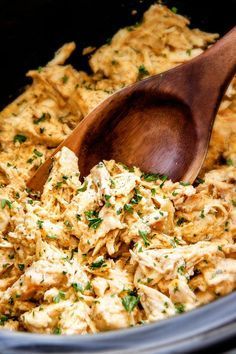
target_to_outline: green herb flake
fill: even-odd
[[[236,207],[236,200],[231,200],[232,205],[235,207]]]
[[[80,292],[83,293],[84,291],[84,290],[81,284],[77,283],[73,283],[71,284],[74,289],[76,292]]]
[[[147,182],[151,182],[156,181],[160,178],[160,174],[145,173],[144,175],[143,173],[141,177]]]
[[[18,264],[18,267],[20,271],[24,271],[25,267],[25,265],[23,264]]]
[[[68,82],[69,78],[67,75],[64,75],[61,79],[64,85],[65,84]]]
[[[120,209],[117,209],[116,214],[119,215],[122,213],[122,208],[118,208]]]
[[[140,300],[140,297],[138,296],[132,295],[128,295],[123,298],[122,299],[122,304],[127,312],[131,313],[138,304]]]
[[[60,290],[57,295],[53,298],[53,302],[55,303],[59,303],[61,301],[59,300],[64,300],[65,298],[65,292],[64,292]]]
[[[187,53],[190,57],[191,56],[192,50],[193,49],[189,49],[187,50],[186,51],[186,55]]]
[[[177,8],[173,6],[171,9],[172,12],[176,14],[177,14],[178,10]]]
[[[101,267],[104,266],[105,261],[104,260],[102,256],[98,261],[94,262],[92,262],[91,267],[91,269],[96,269]]]
[[[184,217],[182,217],[178,219],[177,222],[177,226],[181,226],[183,223],[187,221]]]
[[[38,118],[33,120],[33,124],[37,125],[42,122],[46,120],[46,113],[42,113],[42,115]]]
[[[142,200],[142,196],[139,191],[135,188],[135,192],[133,198],[130,200],[130,204],[137,204]]]
[[[149,72],[143,64],[139,66],[138,69],[138,78],[139,80],[143,78],[148,75],[149,75]]]
[[[173,304],[175,305],[175,308],[177,313],[181,313],[185,312],[185,308],[184,304],[178,303]]]
[[[64,223],[65,226],[70,229],[72,228],[72,225],[67,219]]]
[[[144,244],[146,247],[150,245],[150,243],[147,237],[148,233],[147,231],[143,231],[139,230],[138,233],[139,231],[139,235],[143,240]]]
[[[56,327],[55,329],[54,327],[53,334],[57,335],[61,335],[61,333],[62,333],[60,328],[58,327]]]
[[[229,158],[227,159],[226,160],[226,164],[229,166],[233,166],[234,164],[233,165],[233,160]]]
[[[2,199],[1,202],[1,208],[4,209],[7,205],[9,209],[12,209],[12,202],[10,202],[10,201],[6,199]]]
[[[203,218],[201,219],[205,218],[204,209],[202,209],[200,214],[200,218]]]
[[[77,192],[85,192],[87,190],[88,182],[86,181],[85,180],[81,188],[77,189]]]
[[[103,220],[103,219],[98,217],[98,212],[94,211],[88,211],[86,212],[85,213],[86,218],[89,222],[89,228],[92,228],[96,230],[99,226]]]
[[[166,175],[161,175],[163,176],[160,176],[161,181],[162,179],[162,183],[160,185],[161,190],[162,189],[166,180],[168,179],[168,176]]]
[[[133,213],[133,208],[131,204],[125,204],[124,206],[124,210],[130,213]]]
[[[81,215],[80,214],[76,214],[76,219],[79,221],[81,221]]]
[[[111,197],[111,195],[106,195],[104,196],[106,201],[105,205],[106,207],[110,207],[111,205],[110,201],[109,201]]]
[[[27,139],[27,137],[26,136],[21,134],[18,134],[14,136],[14,143],[19,142],[20,144],[24,143]]]
[[[1,315],[0,318],[0,326],[4,326],[6,324],[4,323],[8,321],[8,317],[5,315]]]
[[[41,229],[43,228],[43,221],[41,220],[37,220],[37,224],[40,230]]]
[[[34,149],[33,152],[37,157],[42,157],[43,155],[43,153],[42,153],[36,149]]]
[[[191,184],[189,182],[185,182],[181,181],[180,183],[179,181],[180,185],[185,186],[189,186]]]
[[[195,182],[196,182],[197,185],[202,184],[206,181],[205,180],[200,178],[201,177],[198,177]]]
[[[185,265],[182,265],[178,267],[177,271],[180,275],[184,275],[185,267]]]
[[[57,235],[53,234],[49,234],[51,235],[47,234],[46,237],[50,239],[57,239]]]
[[[85,290],[91,290],[92,288],[92,286],[90,282],[88,281],[85,287]]]
[[[151,190],[151,195],[154,196],[156,195],[156,190],[157,189],[153,188]]]

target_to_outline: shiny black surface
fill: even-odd
[[[81,57],[81,49],[89,45],[96,46],[101,44],[121,27],[129,25],[139,20],[142,14],[154,1],[146,0],[16,0],[0,0],[0,41],[1,45],[0,66],[0,108],[12,100],[28,82],[24,76],[27,70],[43,65],[52,58],[54,52],[63,44],[68,41],[76,41],[78,48],[69,61],[77,68],[88,70],[87,57]],[[236,330],[236,292],[206,306],[183,315],[157,323],[136,328],[99,334],[94,336],[74,336],[70,337],[56,336],[48,336],[0,331],[0,354],[31,353],[145,353],[221,353],[232,347],[236,346],[235,340]],[[197,0],[180,0],[178,1],[165,1],[170,7],[174,6],[178,8],[179,13],[186,15],[191,19],[192,26],[208,31],[224,33],[236,24],[236,0],[215,1]],[[133,9],[138,10],[136,15],[130,14]]]

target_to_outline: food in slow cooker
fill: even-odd
[[[143,173],[136,167],[127,167],[120,162],[102,161],[92,169],[90,175],[80,182],[77,157],[65,147],[55,156],[53,166],[41,197],[26,188],[27,180],[83,117],[105,98],[119,88],[153,74],[159,73],[186,61],[199,54],[217,38],[216,34],[205,33],[196,29],[189,29],[187,19],[160,5],[153,5],[145,14],[142,22],[121,30],[105,45],[97,50],[90,60],[93,74],[77,71],[70,65],[63,65],[75,47],[74,43],[65,44],[46,66],[28,73],[33,79],[32,85],[18,98],[0,113],[0,184],[0,222],[1,230],[0,253],[0,328],[42,333],[65,334],[86,334],[138,325],[155,321],[187,311],[211,301],[234,290],[236,282],[235,238],[236,224],[236,194],[235,190],[236,168],[236,81],[232,82],[221,104],[214,127],[208,155],[200,175],[193,186],[182,182],[173,183],[164,175]]]

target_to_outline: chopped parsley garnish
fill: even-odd
[[[134,167],[132,166],[133,167],[128,167],[128,166],[122,163],[119,163],[124,169],[129,171],[130,172],[134,172]]]
[[[170,242],[173,248],[174,246],[174,248],[177,247],[178,244],[179,246],[179,241],[175,236],[174,239],[170,241]]]
[[[20,144],[24,143],[27,139],[27,137],[26,136],[21,134],[18,134],[14,136],[14,143],[19,142]]]
[[[200,218],[205,218],[204,209],[202,209],[200,214]]]
[[[175,308],[177,313],[181,313],[185,312],[185,308],[184,304],[179,303],[175,303]]]
[[[105,264],[104,264],[105,262],[102,256],[98,261],[94,262],[92,262],[91,267],[91,269],[95,269],[99,268],[103,266],[104,268]]]
[[[168,178],[168,176],[166,175],[162,175],[158,173],[145,173],[141,176],[145,181],[149,182],[158,181],[156,180],[160,180],[163,182],[160,184],[160,188],[162,188],[165,182]]]
[[[233,206],[236,207],[236,200],[231,200]]]
[[[3,326],[5,323],[6,322],[8,321],[8,317],[5,315],[1,315],[0,318],[0,326]]]
[[[156,189],[154,188],[152,189],[151,190],[151,195],[154,196],[156,195]]]
[[[91,290],[92,288],[92,286],[90,282],[88,281],[85,287],[85,290]]]
[[[202,184],[206,181],[205,180],[200,178],[199,176],[198,178],[196,178],[195,182],[197,185]]]
[[[96,230],[99,226],[103,220],[103,219],[98,217],[98,212],[96,211],[86,211],[85,214],[86,218],[89,222],[89,225],[88,226]]]
[[[177,14],[178,10],[177,8],[173,6],[171,9],[172,12],[176,14]]]
[[[111,205],[111,203],[109,201],[111,197],[111,195],[106,195],[104,196],[106,201],[105,205],[106,207],[110,207]]]
[[[132,295],[128,295],[123,298],[122,299],[122,304],[127,312],[131,313],[138,304],[140,300],[140,297],[138,296]]]
[[[53,334],[58,335],[62,334],[61,333],[61,329],[58,327],[56,327],[55,329],[54,327]]]
[[[34,149],[33,152],[37,157],[42,157],[43,155],[44,154],[40,152],[36,149]]]
[[[138,71],[138,78],[139,80],[148,75],[149,75],[149,71],[147,70],[143,64],[139,66]]]
[[[53,298],[53,302],[55,303],[59,303],[61,299],[62,300],[65,299],[65,292],[64,292],[60,290],[58,293],[58,295]]]
[[[226,164],[229,166],[233,166],[233,160],[229,158],[227,159],[226,160]]]
[[[141,201],[142,197],[142,196],[136,188],[135,187],[135,192],[133,198],[130,200],[130,204],[137,204]]]
[[[131,204],[125,204],[124,206],[124,210],[130,213],[132,213],[133,212],[133,208]]]
[[[122,208],[118,208],[120,209],[117,209],[116,214],[119,215],[122,213]]]
[[[87,190],[88,182],[86,181],[85,180],[81,188],[77,189],[77,192],[85,192]]]
[[[43,68],[40,66],[37,68],[38,73],[41,73]]]
[[[161,176],[160,177],[160,178],[162,181],[161,185],[160,183],[160,188],[162,188],[163,187],[165,182],[168,178],[168,176],[167,175],[163,175]]]
[[[76,219],[79,221],[81,221],[81,215],[80,214],[76,214]]]
[[[43,221],[41,220],[37,220],[37,224],[40,230],[41,228],[42,230],[43,225]]]
[[[178,194],[178,192],[174,191],[172,193],[173,196],[177,196]]]
[[[57,182],[55,186],[57,189],[61,188],[63,183],[65,182],[63,181],[59,181],[61,182]]]
[[[72,228],[72,225],[67,219],[64,223],[65,226],[70,229]]]
[[[184,217],[182,217],[178,219],[177,222],[177,226],[179,226],[183,224],[183,223],[187,221]]]
[[[177,272],[181,275],[183,275],[185,270],[185,265],[182,265],[178,267]]]
[[[50,235],[48,234],[45,236],[51,239],[57,239],[57,235],[52,234]]]
[[[148,233],[147,231],[143,231],[139,230],[139,235],[143,240],[144,244],[146,247],[150,245],[150,243],[147,237]]]
[[[33,120],[33,123],[37,125],[38,124],[46,120],[46,113],[42,113],[42,115],[38,118]]]
[[[18,264],[18,266],[19,270],[24,271],[25,265],[23,264]]]
[[[187,51],[186,49],[186,55],[187,53],[190,57],[191,55],[192,49],[188,49]]]
[[[82,285],[78,283],[73,283],[71,284],[75,291],[78,292],[78,291],[82,293],[84,292]]]
[[[6,199],[2,199],[1,202],[1,208],[4,209],[7,205],[9,209],[12,209],[12,202],[10,202],[10,201]]]
[[[179,181],[180,185],[185,186],[189,186],[191,184],[189,182],[185,182],[181,181],[180,183]]]
[[[66,84],[68,82],[69,78],[67,75],[64,75],[61,79],[64,84]]]

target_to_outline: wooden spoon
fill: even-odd
[[[74,130],[57,148],[53,154],[38,170],[28,183],[28,187],[34,190],[41,191],[48,176],[54,154],[64,146],[68,147],[78,156],[81,176],[87,176],[91,168],[100,161],[114,159],[129,166],[135,165],[145,172],[165,174],[174,181],[184,181],[193,182],[197,175],[202,165],[207,152],[213,124],[221,99],[236,70],[236,26],[229,33],[202,54],[186,63],[158,75],[153,76],[129,86],[117,92],[104,101],[83,119]]]

